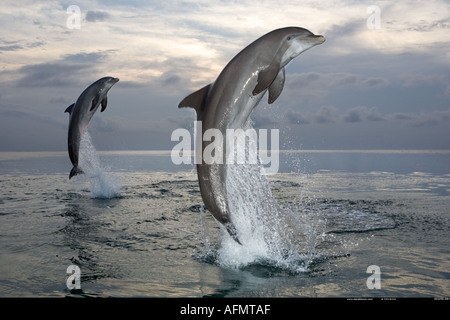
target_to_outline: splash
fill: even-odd
[[[91,185],[91,198],[112,198],[120,196],[120,184],[117,177],[106,173],[106,169],[101,164],[100,159],[97,154],[95,147],[93,146],[90,134],[86,131],[82,138],[80,146],[80,166],[90,181]]]
[[[228,204],[237,233],[242,245],[237,244],[228,234],[221,225],[221,230],[220,246],[213,252],[209,237],[202,236],[206,251],[206,259],[214,258],[216,263],[224,267],[233,268],[243,268],[250,265],[259,264],[265,266],[273,267],[295,273],[307,271],[309,263],[313,260],[316,253],[315,249],[320,233],[317,227],[304,219],[297,208],[282,207],[272,195],[270,183],[266,175],[262,174],[263,167],[257,160],[257,164],[227,164],[226,188],[228,199]]]

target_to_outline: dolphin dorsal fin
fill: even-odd
[[[210,84],[194,92],[186,97],[179,103],[178,108],[189,107],[191,107],[195,109],[197,114],[198,119],[201,120],[205,103],[211,84]]]
[[[285,70],[283,66],[279,72],[275,79],[270,86],[269,89],[268,103],[271,104],[279,97],[284,87],[285,79]]]
[[[71,114],[73,109],[75,105],[75,103],[72,104],[68,107],[66,108],[64,112],[69,112],[67,113]]]

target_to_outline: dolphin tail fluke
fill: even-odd
[[[83,174],[84,173],[78,166],[74,166],[71,171],[69,177],[70,180],[73,176],[80,174]]]
[[[228,223],[225,225],[228,232],[231,236],[238,244],[242,245],[242,244],[239,239],[237,235],[236,229],[232,223]]]

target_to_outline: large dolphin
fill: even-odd
[[[113,85],[119,81],[119,78],[109,77],[104,77],[91,84],[91,85],[84,90],[75,103],[66,108],[65,112],[70,113],[68,132],[68,153],[73,166],[69,176],[69,179],[78,174],[83,173],[83,171],[78,167],[79,157],[79,150],[82,137],[93,115],[101,104],[101,112],[105,111],[107,104],[107,94]]]
[[[219,129],[225,138],[226,129],[238,129],[243,128],[253,110],[257,105],[267,90],[269,90],[268,103],[272,104],[280,95],[284,85],[285,77],[284,67],[293,59],[301,53],[324,42],[325,38],[320,35],[315,35],[306,29],[297,27],[286,27],[269,32],[246,47],[229,62],[214,82],[189,95],[180,102],[178,107],[193,107],[196,111],[197,119],[202,122],[202,138],[205,131],[209,129]],[[201,194],[205,205],[215,218],[224,225],[235,241],[240,242],[228,208],[226,189],[225,185],[227,164],[207,164],[203,161],[197,164],[197,170]],[[210,142],[202,140],[202,153]]]

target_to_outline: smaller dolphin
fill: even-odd
[[[119,78],[105,77],[96,81],[84,90],[75,103],[66,108],[65,112],[70,113],[68,132],[68,153],[73,166],[69,176],[69,179],[78,174],[84,173],[78,166],[79,158],[79,150],[82,137],[93,115],[101,104],[101,112],[105,111],[107,104],[107,94],[113,85],[119,81]]]

